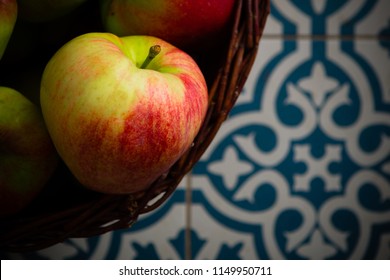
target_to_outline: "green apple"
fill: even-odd
[[[79,182],[88,188],[105,193],[132,193],[144,190],[156,179],[167,171],[191,145],[199,130],[206,114],[208,103],[208,93],[206,83],[202,73],[195,61],[186,53],[163,40],[148,36],[130,36],[121,38],[109,33],[88,33],[75,38],[63,46],[49,61],[44,71],[41,83],[41,107],[47,127],[59,154]]]
[[[5,50],[12,33],[16,21],[17,15],[17,4],[16,0],[0,0],[0,59],[1,59]]]
[[[101,11],[104,25],[107,31],[115,34],[119,36],[136,35],[149,35],[158,37],[167,41],[178,47],[187,49],[191,45],[197,48],[204,46],[208,48],[220,41],[222,35],[228,31],[229,22],[232,18],[235,2],[235,0],[198,0],[196,1],[184,0],[101,0]]]
[[[52,174],[58,161],[58,155],[56,152],[43,120],[41,113],[35,105],[17,91],[7,87],[0,87],[0,217],[6,216],[17,213],[23,209],[38,195],[45,185]]]
[[[26,20],[34,22],[43,22],[52,20],[58,18],[67,14],[78,7],[87,0],[18,0],[20,16],[23,20]]]

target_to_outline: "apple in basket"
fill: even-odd
[[[45,124],[39,109],[30,101],[17,91],[7,87],[0,87],[0,217],[4,217],[18,212],[24,208],[37,196],[51,176],[55,168],[58,161],[58,156],[45,126]]]
[[[5,50],[11,35],[16,21],[17,15],[17,4],[16,0],[0,0],[0,60]]]
[[[203,45],[207,48],[219,41],[224,32],[229,29],[226,28],[232,16],[234,7],[236,0],[147,0],[103,0],[101,3],[101,9],[103,24],[107,31],[115,34],[119,36],[134,35],[149,35],[158,37],[167,41],[176,46],[187,49],[187,48],[193,46],[200,49]]]
[[[104,193],[132,193],[144,190],[161,175],[165,173],[191,145],[202,124],[207,110],[208,96],[207,87],[202,73],[196,63],[189,55],[163,40],[148,36],[133,36],[121,37],[108,33],[87,33],[73,39],[60,48],[49,61],[44,71],[41,83],[41,107],[49,132],[60,155],[78,181],[86,187]]]

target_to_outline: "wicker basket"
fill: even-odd
[[[62,162],[45,190],[29,208],[11,219],[0,221],[0,250],[12,252],[32,251],[45,248],[70,238],[96,236],[110,231],[132,227],[140,215],[157,208],[172,194],[182,179],[200,158],[211,142],[235,103],[244,85],[256,57],[260,40],[270,8],[269,0],[238,0],[232,25],[226,44],[222,44],[223,50],[218,52],[221,59],[214,55],[207,57],[198,57],[200,66],[205,73],[209,88],[209,107],[205,121],[192,146],[171,168],[168,172],[156,180],[145,192],[129,195],[108,195],[93,192],[85,189],[77,182]],[[210,60],[212,64],[203,63]]]

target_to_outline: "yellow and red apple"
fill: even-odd
[[[206,114],[208,99],[207,87],[202,73],[195,61],[186,53],[163,40],[149,36],[135,36],[119,37],[109,33],[88,33],[75,38],[63,46],[49,61],[44,71],[41,83],[41,107],[47,127],[59,154],[79,182],[90,189],[105,193],[131,193],[144,190],[162,174],[168,170],[191,145],[199,130]],[[152,45],[156,49],[160,49],[160,53],[146,66]]]
[[[17,91],[7,87],[0,87],[0,217],[4,217],[18,212],[24,209],[40,192],[44,187],[56,167],[58,156],[48,133],[40,111],[34,104]]]
[[[0,59],[1,59],[6,48],[9,40],[11,36],[16,20],[17,16],[17,4],[16,0],[0,0]]]
[[[104,25],[107,31],[115,34],[119,36],[136,35],[149,35],[158,37],[167,41],[178,47],[188,49],[188,46],[200,48],[203,46],[209,46],[216,43],[221,38],[220,35],[224,33],[232,16],[236,0],[147,0],[103,0],[101,3],[101,11]]]

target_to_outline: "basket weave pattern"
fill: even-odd
[[[226,44],[222,61],[213,75],[207,79],[209,87],[209,106],[206,118],[199,132],[190,149],[171,167],[169,171],[158,178],[145,192],[129,195],[112,195],[93,193],[82,194],[76,193],[64,197],[61,192],[47,194],[42,200],[49,200],[55,205],[57,200],[67,200],[78,195],[77,202],[69,203],[69,207],[60,207],[48,210],[36,211],[27,211],[8,220],[0,221],[0,250],[19,252],[24,251],[31,251],[45,248],[70,238],[79,237],[89,237],[120,229],[128,228],[135,223],[140,214],[149,212],[157,208],[169,198],[185,175],[187,174],[200,158],[211,142],[234,105],[245,83],[258,52],[258,47],[270,8],[269,0],[238,0],[229,40]]]

